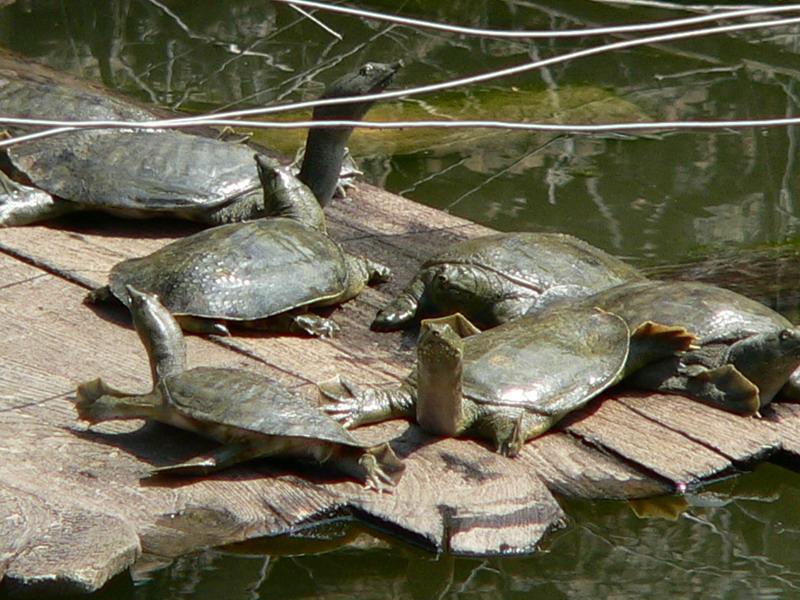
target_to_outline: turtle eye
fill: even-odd
[[[446,275],[442,273],[437,276],[437,281],[438,285],[444,289],[448,289],[450,287],[450,283],[449,279]]]
[[[789,340],[792,336],[792,331],[788,329],[784,329],[780,332],[779,337],[781,341],[785,341]]]
[[[370,76],[375,69],[374,65],[371,63],[369,63],[365,65],[359,70],[359,74],[366,77],[366,76]]]

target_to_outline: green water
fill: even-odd
[[[788,314],[797,312],[797,167],[796,128],[564,137],[479,130],[369,132],[354,138],[353,149],[370,181],[420,201],[502,230],[554,230],[568,232],[643,266],[672,265],[701,258],[703,275],[743,288]],[[528,598],[540,593],[549,597],[677,597],[773,598],[794,596],[800,586],[800,555],[797,551],[799,476],[775,466],[766,466],[689,499],[687,509],[675,521],[637,519],[627,503],[563,501],[572,521],[535,556],[494,559],[440,558],[343,526],[316,533],[326,544],[294,541],[291,547],[257,546],[200,552],[142,576],[136,587],[123,577],[102,595],[118,598]],[[406,61],[395,86],[408,87],[450,79],[597,45],[612,38],[528,42],[456,37],[333,15],[319,15],[344,38],[340,41],[287,7],[264,0],[213,2],[122,0],[18,0],[0,9],[0,43],[55,67],[98,80],[142,100],[191,111],[243,107],[315,96],[325,83],[365,61]],[[372,111],[377,118],[492,118],[596,122],[677,119],[729,119],[797,115],[799,63],[797,29],[768,30],[608,53],[461,90],[385,104]],[[462,0],[439,3],[414,0],[402,3],[403,13],[480,27],[560,29],[654,20],[687,15],[682,11],[616,7],[586,0]],[[300,133],[262,138],[289,153],[297,146]],[[398,10],[399,2],[360,3],[378,10]],[[348,544],[330,550],[336,539]]]

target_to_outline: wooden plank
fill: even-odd
[[[654,496],[673,492],[672,487],[665,482],[654,478],[600,448],[592,447],[570,435],[566,435],[557,430],[527,443],[519,458],[526,463],[532,471],[537,472],[551,490],[563,496],[585,498],[640,498]]]
[[[531,550],[547,530],[562,519],[562,511],[538,476],[523,464],[500,457],[479,444],[448,440],[432,441],[413,427],[392,442],[407,464],[407,473],[393,494],[377,494],[335,474],[262,461],[214,477],[174,486],[142,486],[138,480],[153,466],[184,459],[212,446],[207,441],[162,425],[142,425],[142,421],[100,424],[89,429],[76,422],[70,399],[76,382],[101,375],[117,388],[145,391],[149,386],[147,360],[133,330],[117,321],[100,319],[81,302],[85,289],[0,253],[0,267],[8,283],[0,292],[0,322],[10,334],[0,342],[0,352],[11,360],[0,381],[0,437],[6,442],[0,449],[0,507],[8,514],[26,516],[29,535],[21,537],[1,528],[0,556],[7,564],[6,585],[38,590],[87,591],[95,588],[143,552],[170,557],[201,547],[289,531],[300,524],[332,515],[353,513],[433,547],[468,554]],[[188,338],[189,363],[246,367],[294,386],[305,381],[197,336]],[[393,437],[407,428],[401,422],[357,432],[366,438]],[[327,347],[323,340],[305,340],[301,350],[307,358],[309,346]],[[258,340],[273,348],[278,337]],[[68,543],[66,536],[80,536],[80,543]]]
[[[173,486],[144,486],[139,479],[153,466],[183,460],[212,446],[198,437],[162,426],[137,422],[104,424],[90,429],[76,423],[70,399],[77,382],[101,375],[116,387],[144,392],[150,385],[146,357],[123,308],[86,306],[81,302],[86,290],[105,283],[110,267],[123,258],[143,255],[198,228],[193,225],[168,221],[136,222],[83,214],[40,226],[0,230],[0,322],[5,334],[0,343],[5,362],[0,374],[0,437],[13,442],[0,449],[0,571],[6,570],[5,583],[88,591],[141,555],[171,557],[204,546],[290,531],[296,526],[336,514],[352,514],[426,545],[463,554],[529,551],[564,516],[549,490],[568,496],[632,498],[674,491],[679,484],[696,485],[747,462],[777,452],[796,453],[800,415],[790,408],[776,407],[775,418],[758,422],[722,413],[675,396],[614,393],[569,418],[561,428],[527,445],[516,461],[493,454],[486,444],[463,440],[436,440],[401,421],[356,431],[363,440],[392,439],[393,448],[407,463],[407,473],[392,495],[378,495],[332,473],[263,460],[213,477]],[[489,230],[362,184],[349,199],[329,206],[330,234],[350,250],[384,262],[397,273],[394,280],[331,312],[344,331],[331,341],[249,333],[225,339],[188,338],[189,363],[248,368],[309,394],[317,394],[313,384],[339,373],[364,384],[396,381],[407,373],[414,359],[414,332],[377,334],[367,328],[376,309],[404,286],[420,261],[452,242],[485,233]],[[71,545],[56,532],[63,530],[82,541]],[[107,531],[108,548],[91,541]],[[21,522],[26,534],[13,535]],[[80,568],[89,556],[92,568]],[[48,523],[65,524],[53,531]]]
[[[727,457],[687,437],[680,432],[643,417],[612,396],[606,396],[592,403],[589,409],[569,416],[566,430],[591,444],[610,450],[620,457],[672,482],[676,489],[699,482],[730,470],[733,464]],[[592,418],[581,418],[589,413]]]
[[[623,404],[634,412],[662,425],[681,433],[682,435],[723,455],[733,462],[748,462],[776,452],[782,445],[780,433],[769,427],[759,418],[747,418],[712,407],[682,396],[674,395],[640,393],[616,398]]]
[[[800,404],[787,404],[775,403],[769,406],[769,410],[764,411],[763,424],[777,433],[781,441],[781,449],[786,458],[795,465],[800,464]]]

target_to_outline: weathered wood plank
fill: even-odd
[[[4,367],[0,371],[0,436],[15,442],[0,448],[0,560],[10,582],[92,589],[141,554],[168,559],[198,547],[290,531],[294,526],[335,514],[353,514],[425,544],[466,554],[530,550],[564,515],[548,490],[579,497],[640,497],[673,491],[678,483],[694,485],[775,451],[799,455],[800,410],[776,406],[775,417],[759,421],[728,415],[675,396],[615,393],[569,418],[562,428],[527,445],[516,461],[495,455],[484,444],[463,440],[437,440],[400,421],[361,430],[355,434],[369,441],[388,438],[407,464],[407,473],[393,495],[377,495],[335,475],[263,460],[210,478],[172,486],[143,486],[139,480],[152,466],[183,460],[212,446],[196,436],[141,422],[104,424],[88,430],[75,421],[70,399],[77,382],[101,375],[116,387],[144,392],[150,385],[146,357],[122,307],[89,307],[81,303],[87,289],[105,283],[109,269],[121,259],[143,255],[197,228],[191,224],[157,221],[145,223],[87,216],[59,220],[51,225],[0,230],[0,323],[6,335],[0,341]],[[414,333],[375,334],[367,329],[377,307],[404,286],[420,261],[451,242],[486,233],[486,229],[367,186],[359,186],[351,200],[334,203],[329,210],[330,230],[348,249],[387,263],[396,272],[396,279],[331,312],[344,329],[338,338],[325,341],[247,333],[224,339],[188,338],[189,363],[244,367],[313,395],[313,384],[339,373],[362,383],[392,382],[405,375],[414,359]],[[114,543],[85,571],[50,545],[36,542],[53,534],[45,523],[85,524],[80,534],[85,545],[105,529]],[[57,578],[46,579],[56,561],[65,566]],[[13,536],[14,524],[26,522],[26,536]],[[43,554],[28,551],[33,547],[50,549]],[[50,502],[55,489],[62,499]]]
[[[765,427],[777,432],[780,438],[782,451],[788,456],[789,460],[796,464],[800,464],[800,404],[789,404],[773,403],[765,413],[762,423]]]
[[[731,461],[721,454],[689,438],[677,430],[667,427],[643,417],[612,396],[607,396],[598,401],[592,402],[590,408],[569,418],[568,431],[589,443],[605,448],[651,472],[667,479],[677,486],[693,483],[727,471],[732,467]],[[591,418],[581,418],[589,413]]]
[[[672,487],[665,482],[650,476],[601,449],[591,447],[572,436],[557,431],[549,433],[526,444],[518,459],[528,464],[531,470],[537,472],[551,490],[563,496],[587,498],[637,498],[654,496],[673,492]]]
[[[12,333],[0,342],[0,352],[14,366],[2,370],[0,393],[0,485],[4,523],[13,525],[20,510],[30,521],[30,536],[20,537],[0,528],[0,555],[7,564],[6,585],[23,585],[37,589],[90,590],[127,565],[141,552],[170,558],[201,546],[219,544],[260,535],[284,533],[302,523],[335,514],[354,513],[434,547],[449,546],[460,554],[529,550],[564,515],[538,476],[524,465],[493,454],[480,444],[426,438],[414,427],[394,441],[396,451],[407,460],[408,472],[393,494],[379,495],[331,472],[318,473],[266,461],[174,487],[141,485],[139,479],[152,467],[184,459],[210,447],[210,442],[165,426],[110,422],[89,429],[75,421],[70,399],[76,382],[101,375],[116,387],[142,391],[149,387],[147,361],[134,332],[118,320],[100,319],[81,302],[85,289],[0,253],[0,268],[9,282],[0,292],[0,323]],[[249,368],[292,385],[302,384],[304,380],[197,336],[188,338],[189,364],[214,364]],[[358,432],[366,438],[391,437],[403,431],[402,422]],[[280,348],[306,357],[305,371],[317,364],[308,360],[310,346],[329,347],[328,341],[304,340],[298,349]],[[8,489],[28,502],[7,506]],[[80,536],[81,544],[69,544],[55,532]],[[265,354],[279,338],[258,339]],[[84,544],[97,549],[97,555],[84,551]],[[75,548],[68,561],[62,554],[69,548]],[[350,361],[321,353],[327,360]],[[90,569],[81,563],[89,558],[93,561]],[[112,548],[95,541],[101,536]]]
[[[620,402],[633,411],[664,426],[679,432],[684,436],[725,456],[733,462],[746,462],[756,460],[765,455],[771,454],[781,448],[781,435],[764,424],[760,419],[742,417],[692,400],[681,396],[658,394],[642,394],[617,398]]]

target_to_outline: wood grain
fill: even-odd
[[[125,258],[143,255],[198,229],[195,225],[158,220],[139,222],[87,214],[61,219],[45,225],[0,230],[0,500],[0,575],[4,589],[29,592],[90,592],[137,561],[163,562],[197,548],[282,533],[335,516],[353,516],[432,549],[464,554],[520,553],[533,550],[544,535],[565,517],[553,494],[586,498],[640,498],[700,484],[772,455],[800,459],[800,406],[775,405],[759,420],[734,416],[677,396],[614,391],[565,420],[559,428],[526,445],[518,459],[505,459],[478,441],[431,438],[402,420],[355,431],[366,442],[388,439],[408,469],[393,494],[377,494],[335,473],[281,462],[256,461],[208,478],[155,486],[140,480],[153,467],[181,461],[214,446],[190,433],[140,421],[101,424],[90,428],[76,422],[72,401],[76,383],[100,376],[115,387],[143,393],[150,385],[146,356],[122,307],[84,305],[86,291],[105,283],[111,266]],[[248,368],[309,395],[316,395],[315,383],[340,373],[360,384],[393,383],[406,374],[414,361],[414,332],[374,333],[368,327],[376,309],[403,288],[421,261],[452,242],[488,233],[487,229],[363,184],[347,199],[328,206],[330,234],[351,251],[388,264],[396,278],[331,311],[343,333],[330,341],[243,333],[225,339],[188,338],[189,364]]]

